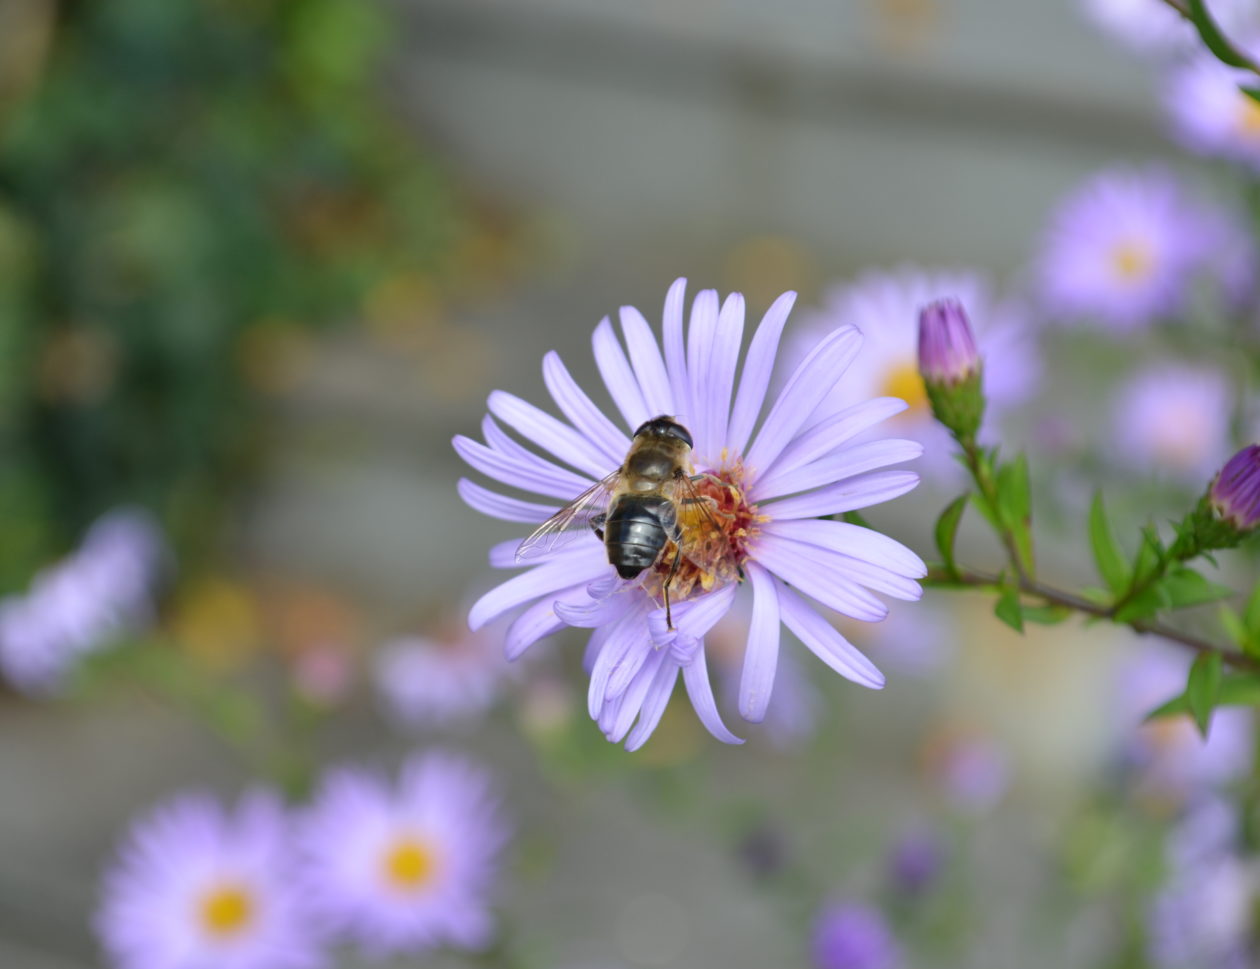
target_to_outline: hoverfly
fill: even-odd
[[[694,474],[690,455],[694,443],[688,430],[672,418],[662,415],[647,421],[637,429],[623,465],[571,501],[525,539],[515,553],[518,560],[546,552],[589,526],[606,547],[608,559],[622,579],[634,579],[672,554],[661,588],[668,628],[673,629],[670,608],[670,586],[684,561],[691,563],[705,578],[699,579],[706,588],[717,578],[727,579],[726,539],[711,510],[712,500],[697,491],[695,483],[708,477]]]

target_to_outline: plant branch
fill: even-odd
[[[1260,662],[1244,654],[1154,620],[1139,619],[1121,623],[1139,633],[1159,636],[1200,654],[1211,653],[1220,654],[1224,662],[1237,669],[1260,673]],[[1053,587],[1039,581],[1021,577],[1018,587],[1022,593],[1041,600],[1048,605],[1064,607],[1083,615],[1115,622],[1114,607],[1097,603],[1073,593]],[[923,581],[924,585],[943,588],[971,587],[996,590],[1002,587],[1000,576],[960,568],[953,572],[940,568],[933,568]]]

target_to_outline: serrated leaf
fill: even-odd
[[[1106,514],[1101,492],[1096,492],[1089,516],[1089,535],[1095,561],[1100,575],[1113,594],[1120,595],[1129,585],[1131,577],[1127,563],[1110,527]]]
[[[1213,712],[1220,696],[1222,682],[1223,666],[1222,655],[1218,652],[1200,653],[1192,665],[1186,688],[1186,697],[1189,712],[1199,728],[1201,734],[1206,738]]]
[[[1252,673],[1230,673],[1222,675],[1215,706],[1260,706],[1260,675]],[[1145,719],[1150,720],[1171,716],[1189,714],[1190,710],[1187,693],[1183,692],[1148,713]]]
[[[1195,606],[1220,600],[1233,594],[1233,590],[1227,587],[1210,581],[1193,569],[1186,567],[1180,567],[1173,570],[1160,581],[1160,586],[1167,595],[1169,607],[1174,609]]]
[[[953,575],[957,572],[954,554],[954,546],[958,529],[969,499],[969,494],[963,494],[950,503],[943,511],[937,521],[935,528],[935,539],[937,548],[947,571]]]
[[[1008,587],[1002,591],[995,605],[994,612],[996,617],[1020,633],[1024,633],[1023,616],[1018,592],[1014,589]]]
[[[1191,21],[1196,28],[1205,45],[1221,62],[1232,67],[1248,69],[1252,68],[1252,62],[1244,55],[1236,49],[1220,30],[1208,10],[1204,0],[1187,0],[1187,10]]]
[[[1045,625],[1053,625],[1064,621],[1073,614],[1073,610],[1065,606],[1053,604],[1034,606],[1022,606],[1022,616],[1025,621]]]

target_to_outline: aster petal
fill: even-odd
[[[922,588],[918,583],[901,572],[877,565],[848,553],[839,552],[827,546],[805,541],[798,541],[780,535],[775,537],[775,542],[782,542],[784,553],[811,561],[842,579],[847,579],[854,584],[907,601],[916,601],[922,597]]]
[[[676,413],[673,391],[659,347],[649,324],[639,311],[633,306],[622,306],[620,312],[620,320],[633,369],[642,390],[647,409],[653,415],[671,415]]]
[[[759,505],[759,512],[773,521],[812,518],[864,508],[890,500],[910,491],[919,483],[919,474],[907,471],[881,471],[847,478],[828,487],[787,498]]]
[[[684,665],[682,671],[686,690],[699,719],[712,736],[724,743],[733,744],[743,744],[743,739],[734,734],[725,726],[717,707],[708,672],[704,650],[700,649],[692,662]]]
[[[678,666],[666,659],[661,665],[651,683],[639,713],[638,721],[625,740],[625,750],[632,752],[640,748],[649,738],[659,724],[676,684],[678,675]]]
[[[584,586],[572,586],[552,596],[548,596],[529,606],[510,624],[505,634],[504,645],[504,654],[509,661],[514,661],[536,642],[559,631],[567,625],[556,614],[554,606],[557,601],[571,601],[580,593],[584,595]]]
[[[488,397],[488,408],[493,414],[543,450],[598,480],[609,472],[608,463],[597,455],[592,455],[592,443],[572,428],[533,405],[512,394],[496,390]]]
[[[796,292],[786,292],[777,299],[766,312],[752,339],[744,364],[726,435],[726,442],[732,453],[743,454],[761,410],[772,373],[782,329],[796,298]]]
[[[599,599],[589,598],[585,601],[575,604],[556,602],[556,613],[569,625],[579,628],[596,628],[619,620],[627,610],[633,608],[633,604],[629,596],[610,595]]]
[[[745,569],[753,591],[754,601],[739,689],[739,710],[742,717],[749,722],[760,722],[764,719],[771,695],[778,658],[780,637],[779,605],[773,577],[755,563],[748,562]]]
[[[863,335],[853,327],[843,327],[825,336],[796,369],[771,410],[745,458],[745,465],[755,477],[770,471],[775,460],[841,377],[860,349]]]
[[[588,694],[588,710],[592,718],[598,719],[610,696],[615,696],[624,691],[626,682],[637,672],[645,651],[649,650],[646,623],[646,608],[640,607],[629,612],[612,625],[598,628],[593,636],[602,636],[602,642],[591,666]],[[616,693],[610,692],[609,683],[613,676],[626,665],[625,660],[634,651],[636,646],[642,646],[635,662],[629,664],[629,675],[621,677],[620,688]]]
[[[896,540],[874,530],[850,523],[825,520],[769,522],[763,528],[764,533],[782,536],[835,551],[880,566],[897,574],[913,578],[920,578],[927,575],[926,565],[918,555]]]
[[[733,292],[724,302],[719,313],[708,363],[706,398],[698,405],[709,415],[705,439],[696,441],[699,453],[710,465],[719,463],[726,440],[737,362],[743,336],[745,305],[743,296]]]
[[[505,484],[557,498],[568,500],[590,487],[593,481],[540,459],[530,462],[511,457],[461,435],[453,438],[453,445],[457,453],[472,467]]]
[[[640,712],[657,675],[663,665],[675,666],[668,661],[668,652],[645,647],[636,673],[620,696],[610,699],[609,703],[601,712],[599,723],[610,741],[619,742],[625,737]]]
[[[831,668],[853,682],[875,689],[880,689],[886,684],[883,674],[816,611],[791,589],[780,582],[778,589],[781,620],[802,643]]]
[[[675,408],[674,415],[691,413],[693,408],[690,384],[688,378],[683,324],[686,284],[686,278],[680,278],[671,285],[666,297],[663,316],[663,340],[664,358],[672,389]]]
[[[906,401],[893,397],[881,397],[847,407],[810,428],[785,449],[776,461],[773,469],[761,478],[759,486],[768,493],[786,476],[806,465],[834,453],[839,448],[861,432],[908,408]]]
[[[610,321],[606,316],[594,331],[592,343],[597,366],[610,394],[629,427],[637,427],[651,417],[637,380],[623,350],[618,341]]]
[[[862,587],[829,569],[822,558],[800,553],[802,546],[777,540],[763,533],[759,538],[754,558],[777,576],[839,613],[864,621],[879,621],[887,615],[887,607]]]
[[[541,597],[551,595],[577,582],[588,582],[610,568],[604,558],[602,547],[589,552],[585,551],[544,563],[510,579],[484,594],[470,609],[468,621],[470,629],[475,631],[512,608]]]
[[[760,481],[755,481],[749,488],[750,499],[757,502],[829,485],[862,473],[917,458],[923,453],[923,446],[919,442],[897,439],[887,439],[868,442],[844,449],[780,477],[771,487],[763,487]]]
[[[558,354],[550,350],[543,359],[543,371],[544,381],[554,401],[569,420],[585,437],[598,447],[603,455],[614,465],[622,460],[630,445],[630,438],[608,418],[593,402],[572,377]]]
[[[719,298],[716,290],[708,289],[697,294],[693,303],[687,337],[688,352],[687,363],[691,384],[691,409],[682,420],[690,429],[700,454],[707,457],[712,414],[709,397],[710,360],[713,353],[719,310]]]
[[[461,498],[473,509],[494,518],[515,522],[535,523],[544,521],[559,511],[559,506],[552,506],[523,501],[498,494],[466,478],[460,478],[457,484],[457,490]]]
[[[562,537],[570,542],[578,539],[578,544],[558,544],[544,552],[534,551],[525,562],[518,560],[517,554],[523,538],[516,538],[497,543],[490,548],[488,558],[491,567],[500,569],[519,568],[538,565],[575,555],[584,561],[589,552],[589,548],[582,547],[585,542],[597,542],[593,532],[586,533],[576,531],[569,533],[565,533]]]

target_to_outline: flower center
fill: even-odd
[[[909,359],[898,362],[886,370],[880,390],[882,396],[898,397],[909,405],[908,413],[924,409],[927,399],[923,381],[914,360]]]
[[[1239,92],[1238,97],[1240,102],[1235,119],[1236,127],[1239,134],[1245,138],[1256,139],[1260,138],[1260,104],[1249,95]]]
[[[724,462],[720,470],[702,472],[693,483],[697,501],[680,503],[678,520],[683,535],[678,547],[671,542],[655,566],[644,575],[641,586],[659,602],[663,600],[664,583],[668,580],[671,602],[681,602],[695,595],[705,593],[742,579],[741,565],[748,556],[748,543],[757,531],[757,525],[765,519],[747,499],[743,490],[743,467],[738,462],[728,465]],[[682,556],[675,571],[673,562],[679,549]]]
[[[245,886],[229,883],[220,885],[205,894],[201,901],[199,913],[202,927],[208,935],[217,940],[226,940],[239,936],[255,922],[257,906],[253,894]]]
[[[437,866],[436,853],[425,840],[412,836],[404,836],[397,839],[387,852],[383,864],[385,879],[390,886],[404,893],[413,893],[432,883],[436,874]]]
[[[1154,258],[1149,246],[1138,240],[1127,240],[1119,243],[1113,248],[1110,257],[1111,266],[1116,276],[1123,282],[1137,282],[1149,276],[1154,264]]]

